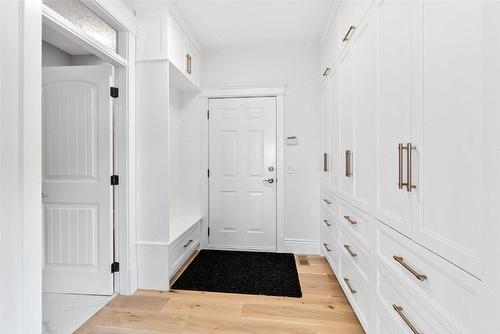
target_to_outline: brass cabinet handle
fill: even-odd
[[[189,54],[186,54],[186,72],[190,74],[192,73],[192,58],[191,54],[187,53]]]
[[[346,150],[345,153],[345,176],[347,177],[351,177],[352,175],[351,165],[352,157],[352,153],[350,150]]]
[[[191,239],[185,244],[184,245],[183,247],[186,248],[194,241]]]
[[[403,181],[403,145],[404,144],[400,143],[398,145],[398,187],[399,189],[403,189],[404,184]]]
[[[331,70],[331,68],[329,67],[327,67],[322,75],[324,77],[326,77],[329,73]]]
[[[325,224],[329,227],[333,226],[329,223],[328,224],[328,220],[326,219],[323,220]]]
[[[352,251],[350,247],[350,245],[344,245],[344,247],[352,257],[356,257],[358,255]]]
[[[327,161],[328,155],[327,153],[323,153],[323,171],[326,172],[328,171],[328,165]]]
[[[332,204],[332,202],[331,201],[327,199],[323,199],[323,201],[327,204]]]
[[[343,39],[343,42],[345,42],[349,40],[349,36],[352,31],[355,30],[356,27],[352,25],[351,25],[348,30]]]
[[[404,258],[399,256],[394,255],[393,258],[396,261],[400,264],[418,279],[418,280],[423,281],[427,279],[427,276],[419,273],[412,268],[406,263],[404,262]]]
[[[416,328],[409,320],[405,315],[403,312],[403,308],[402,307],[395,304],[392,305],[394,309],[398,314],[401,318],[407,325],[414,334],[423,334],[416,329]]]
[[[323,243],[323,244],[325,248],[328,252],[331,252],[331,250],[332,249],[328,248],[328,244],[327,243]]]
[[[345,219],[350,223],[354,225],[358,223],[357,222],[351,219],[350,216],[344,216]]]
[[[354,289],[352,287],[350,283],[350,280],[346,278],[342,279],[344,280],[348,287],[351,293],[354,294],[358,292]]]
[[[399,164],[399,179],[398,184],[399,190],[406,186],[407,192],[410,192],[417,187],[412,184],[412,164],[413,166],[412,157],[412,151],[417,148],[410,143],[405,144],[400,143],[398,144],[399,158],[398,156]],[[407,179],[406,182],[403,182],[403,151],[406,151],[407,157],[406,175]]]

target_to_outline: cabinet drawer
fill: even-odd
[[[189,257],[199,245],[200,241],[201,224],[198,222],[189,229],[175,240],[172,243],[169,247],[169,272],[171,278],[175,273]]]
[[[380,307],[391,315],[400,324],[404,325],[409,333],[441,334],[450,333],[460,333],[453,325],[449,323],[433,309],[422,305],[409,291],[406,285],[402,284],[397,280],[383,267],[379,267],[377,271],[377,298],[378,308]]]
[[[370,293],[368,287],[361,276],[358,270],[353,267],[351,260],[347,259],[343,254],[340,257],[340,276],[338,279],[349,301],[359,320],[366,332],[370,332],[368,329],[369,321],[372,311]]]
[[[353,232],[354,236],[357,237],[364,247],[370,250],[370,247],[372,243],[371,241],[373,234],[371,231],[373,230],[373,219],[368,216],[364,213],[357,209],[347,204],[341,203],[340,208],[340,213],[342,225],[348,227],[351,232]]]
[[[320,212],[320,216],[321,222],[320,220],[320,225],[324,227],[328,230],[334,235],[338,235],[339,227],[339,223],[338,219],[334,217],[328,209],[322,208],[321,208]]]
[[[345,261],[350,261],[352,265],[358,269],[366,285],[370,283],[373,279],[372,271],[373,265],[372,257],[368,250],[359,243],[352,235],[349,231],[347,227],[343,227],[340,229],[340,233],[339,250],[343,253],[347,260]]]
[[[475,321],[474,310],[480,307],[477,297],[480,281],[426,249],[389,228],[382,223],[378,223],[376,235],[376,254],[381,264],[396,275],[402,278],[409,286],[441,309],[446,310],[446,314],[471,327]]]
[[[339,201],[332,195],[322,190],[321,195],[321,204],[322,208],[326,208],[327,209],[331,212],[332,216],[338,216],[339,210]]]

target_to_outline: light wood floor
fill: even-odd
[[[304,334],[324,334],[328,333],[343,334],[364,333],[358,321],[329,266],[324,258],[319,256],[308,256],[309,265],[299,265],[296,257],[303,297],[293,298],[187,291],[178,290],[166,292],[140,290],[131,296],[118,296],[74,333],[83,334],[149,334],[172,333],[224,333],[237,334],[241,333]]]

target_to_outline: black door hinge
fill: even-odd
[[[118,185],[119,183],[119,176],[117,175],[112,175],[111,178],[111,185]]]
[[[207,111],[207,119],[209,119],[209,118],[210,113],[208,109]]]
[[[111,265],[111,273],[119,272],[120,270],[119,262],[113,262]]]
[[[118,98],[119,96],[119,89],[116,87],[110,87],[110,96],[114,98]]]
[[[211,170],[207,169],[207,176],[209,179],[210,175],[210,171]]]
[[[208,227],[207,235],[210,236],[210,227]]]

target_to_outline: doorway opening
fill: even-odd
[[[44,0],[42,7],[42,153],[43,291],[43,333],[71,333],[78,328],[118,293],[126,293],[131,290],[129,272],[131,256],[127,251],[129,245],[128,226],[128,138],[129,88],[128,81],[129,33],[115,22],[107,24],[111,17],[92,2],[67,2]],[[123,260],[124,270],[120,272],[120,260]]]

